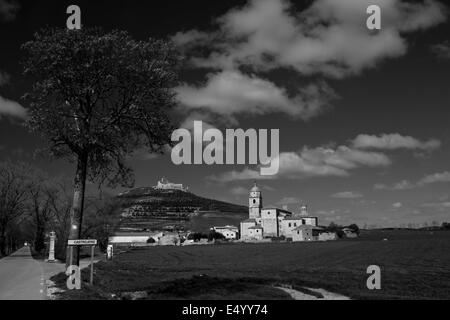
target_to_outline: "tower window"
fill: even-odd
[[[253,204],[257,203],[256,202],[255,198],[254,200],[253,198]]]

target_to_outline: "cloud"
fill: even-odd
[[[20,8],[20,6],[18,2],[14,0],[0,0],[0,22],[9,22],[15,19],[17,13]]]
[[[450,41],[448,40],[445,41],[439,44],[433,45],[431,48],[431,50],[437,57],[445,59],[450,59]]]
[[[407,180],[402,180],[402,181],[395,183],[392,185],[391,186],[384,184],[379,183],[374,185],[374,189],[377,190],[408,190],[412,189],[416,187],[416,185]]]
[[[14,101],[4,98],[0,95],[0,120],[2,116],[8,116],[18,118],[25,119],[27,114],[26,109],[21,106],[20,104]],[[0,71],[0,87],[9,84],[10,77],[7,73]],[[0,0],[0,14],[1,16],[2,1]]]
[[[418,3],[396,0],[363,0],[359,1],[349,0],[316,0],[306,10],[299,12],[286,0],[251,0],[244,6],[231,10],[216,20],[217,30],[208,33],[196,30],[176,34],[173,39],[177,44],[191,48],[205,48],[212,49],[205,55],[195,55],[191,61],[195,66],[226,70],[238,68],[244,66],[263,71],[281,68],[288,68],[307,75],[318,73],[337,78],[359,73],[365,69],[374,67],[380,61],[387,58],[397,57],[405,54],[408,46],[405,34],[427,29],[446,20],[445,7],[437,1],[428,0]],[[382,31],[377,33],[369,32],[366,27],[366,8],[372,4],[380,5],[382,12]],[[196,49],[195,53],[204,51]]]
[[[239,180],[274,179],[281,178],[294,179],[298,179],[314,177],[324,177],[328,176],[343,177],[349,176],[349,171],[362,167],[385,167],[391,164],[389,157],[382,153],[358,150],[345,146],[340,146],[335,148],[327,147],[319,147],[315,148],[303,147],[299,152],[281,152],[278,158],[271,161],[279,161],[279,171],[277,175],[271,176],[261,176],[258,170],[246,168],[241,171],[234,170],[218,175],[208,177],[214,181],[227,182]]]
[[[237,187],[235,187],[230,190],[230,193],[236,196],[248,195],[249,194],[249,190],[250,189],[239,186]]]
[[[295,197],[285,197],[278,201],[277,204],[282,205],[300,204],[301,202],[301,200],[299,198]]]
[[[420,186],[430,184],[444,182],[450,182],[450,172],[446,171],[445,172],[437,173],[428,175],[419,180],[417,184]]]
[[[372,135],[362,134],[357,136],[353,141],[353,147],[361,149],[383,149],[388,150],[403,149],[420,150],[431,151],[437,149],[441,146],[441,142],[435,139],[431,139],[427,141],[420,141],[417,139],[410,136],[403,136],[397,133],[392,134],[383,134],[378,136]]]
[[[179,100],[187,109],[194,110],[206,110],[218,114],[230,117],[239,114],[244,114],[259,115],[278,112],[287,114],[291,116],[307,120],[322,113],[329,106],[329,102],[336,97],[332,89],[324,83],[312,84],[298,90],[297,94],[291,95],[283,88],[278,86],[272,82],[258,77],[254,75],[246,75],[238,71],[226,71],[209,75],[205,84],[201,86],[193,86],[185,84],[176,88]]]
[[[429,28],[446,20],[445,7],[435,0],[428,0],[414,4],[400,0],[317,0],[300,13],[288,0],[250,0],[246,5],[234,8],[213,21],[213,30],[207,32],[195,29],[174,34],[171,39],[187,55],[191,67],[213,70],[202,85],[183,84],[176,89],[181,106],[189,111],[204,111],[218,114],[229,121],[237,122],[236,115],[241,114],[258,115],[276,113],[283,113],[293,117],[308,120],[323,113],[337,96],[324,82],[300,84],[293,91],[270,80],[271,71],[288,70],[305,80],[305,76],[318,74],[333,78],[341,78],[361,73],[365,69],[373,68],[382,60],[405,55],[408,46],[406,34]],[[366,9],[371,3],[380,5],[383,13],[381,32],[369,32],[366,27]]]
[[[392,207],[395,209],[399,209],[403,207],[403,204],[401,202],[397,202],[393,204],[392,203]]]
[[[333,216],[341,211],[338,209],[333,209],[331,210],[322,210],[316,211],[317,216],[318,215],[327,216]]]
[[[343,192],[339,192],[332,195],[333,198],[344,199],[353,199],[362,198],[363,196],[362,194],[352,191],[345,191]]]
[[[26,109],[23,107],[18,103],[14,101],[6,99],[0,96],[0,118],[2,115],[23,119],[25,119],[27,114]]]
[[[392,185],[388,185],[380,183],[375,184],[374,187],[375,190],[408,190],[413,189],[418,187],[422,187],[430,184],[441,183],[445,183],[450,182],[450,172],[446,171],[444,172],[436,173],[427,175],[422,178],[414,183],[407,180],[403,180]]]
[[[433,209],[437,211],[450,211],[450,202],[433,202],[429,203],[425,203],[420,206],[424,208],[429,208]]]

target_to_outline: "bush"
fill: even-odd
[[[352,229],[354,233],[358,234],[358,235],[360,234],[360,230],[358,226],[356,224],[352,224],[347,227],[351,229]]]
[[[222,234],[212,230],[208,235],[208,241],[218,240],[222,240],[225,239],[225,236]]]
[[[194,240],[196,242],[201,240],[202,239],[208,239],[208,235],[207,235],[203,233],[195,232],[197,233],[190,233],[187,238],[189,240]]]

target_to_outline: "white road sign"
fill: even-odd
[[[71,246],[84,246],[97,245],[97,240],[95,239],[80,239],[76,240],[68,240],[68,245]]]

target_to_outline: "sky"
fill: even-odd
[[[174,165],[169,152],[161,157],[138,151],[130,160],[136,176],[135,187],[152,186],[163,176],[174,182],[186,184],[197,195],[247,205],[249,191],[255,179],[262,188],[264,206],[288,206],[293,212],[306,203],[310,214],[318,216],[320,224],[334,222],[342,224],[357,223],[362,226],[395,226],[450,221],[450,81],[450,37],[449,6],[437,0],[417,1],[385,0],[325,0],[303,1],[271,0],[236,1],[75,1],[40,1],[0,0],[0,159],[29,161],[46,170],[52,175],[70,177],[74,174],[74,164],[34,154],[44,143],[42,138],[30,134],[23,125],[28,106],[20,97],[30,89],[31,83],[22,74],[20,45],[33,38],[33,33],[45,26],[66,27],[66,8],[72,4],[80,5],[83,26],[100,26],[107,30],[126,30],[136,39],[158,38],[171,40],[186,57],[180,77],[181,81],[175,89],[179,103],[176,109],[183,128],[191,129],[194,120],[202,120],[205,126],[220,129],[280,129],[280,171],[274,176],[261,176],[256,165]],[[368,30],[366,9],[370,3],[381,7],[381,31]],[[118,188],[109,192],[118,193],[124,189]]]

